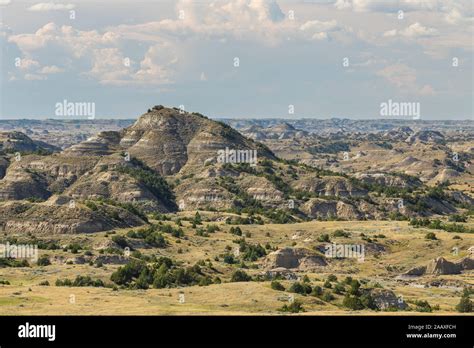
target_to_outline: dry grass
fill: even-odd
[[[54,264],[46,267],[16,268],[1,268],[0,279],[8,280],[12,285],[0,285],[0,315],[50,315],[57,314],[80,315],[119,315],[123,314],[162,315],[195,315],[199,314],[214,315],[282,315],[278,310],[288,301],[283,298],[290,293],[271,290],[269,282],[228,283],[231,274],[238,266],[224,264],[221,257],[227,245],[235,248],[234,240],[240,238],[227,232],[230,226],[219,222],[222,231],[199,238],[186,222],[184,228],[187,239],[177,243],[177,239],[166,234],[171,246],[165,249],[142,249],[142,253],[154,253],[171,257],[185,265],[191,265],[200,260],[210,259],[224,283],[202,287],[198,286],[168,289],[131,290],[85,287],[54,287],[54,280],[66,278],[73,279],[78,275],[89,275],[109,283],[110,275],[119,265],[105,265],[99,268],[87,264],[79,265]],[[428,241],[424,237],[428,230],[411,228],[407,222],[379,221],[336,221],[332,222],[311,222],[282,225],[241,225],[242,231],[252,233],[246,240],[250,243],[270,244],[279,248],[289,246],[311,248],[321,244],[316,238],[325,233],[331,235],[337,228],[351,233],[350,238],[332,238],[333,242],[354,244],[363,243],[360,233],[370,236],[382,234],[387,238],[378,238],[376,242],[384,246],[388,251],[377,255],[369,253],[363,263],[352,260],[330,260],[330,265],[320,273],[307,273],[313,285],[320,285],[329,274],[336,274],[340,280],[349,275],[357,279],[366,279],[372,284],[377,283],[401,296],[408,301],[423,299],[441,308],[436,314],[452,314],[461,294],[462,286],[444,287],[421,287],[430,281],[443,279],[460,284],[474,284],[472,273],[444,276],[425,276],[416,280],[402,282],[395,279],[397,275],[415,266],[426,265],[431,259],[440,256],[452,261],[465,257],[468,248],[474,244],[474,236],[470,234],[459,234],[463,239],[453,239],[454,233],[435,231],[438,241]],[[423,314],[415,312],[397,312],[349,311],[341,307],[342,297],[337,294],[335,300],[329,303],[315,297],[295,295],[307,312],[300,314],[325,315],[388,315]],[[77,240],[90,248],[110,238],[103,233],[91,235],[61,236],[61,245]],[[62,251],[42,250],[40,254],[78,256]],[[245,270],[254,275],[263,272],[260,260],[254,264],[261,268]],[[185,294],[185,304],[178,301],[180,292]],[[39,286],[40,281],[49,280],[50,286]],[[456,245],[460,252],[456,257],[451,250]],[[75,295],[75,303],[70,303],[70,295]],[[118,230],[116,234],[124,234],[128,230]],[[287,288],[290,282],[283,282]],[[219,262],[213,259],[220,256]]]

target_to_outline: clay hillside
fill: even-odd
[[[20,132],[2,133],[2,155],[0,159],[0,216],[0,224],[5,231],[78,233],[99,231],[146,224],[148,213],[167,213],[182,210],[204,210],[251,214],[250,219],[283,223],[312,220],[363,220],[452,214],[473,203],[473,199],[459,191],[427,186],[415,177],[390,172],[382,176],[352,174],[320,169],[292,160],[280,159],[265,145],[244,136],[224,123],[213,121],[198,113],[189,113],[176,108],[167,108],[160,105],[148,110],[132,125],[120,131],[104,131],[64,150],[33,140]],[[220,153],[224,152],[241,151],[255,155],[240,161]],[[284,125],[283,131],[295,131],[290,125]]]

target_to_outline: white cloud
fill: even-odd
[[[103,34],[101,34],[96,31],[83,31],[75,29],[70,26],[64,26],[58,27],[55,23],[51,22],[38,29],[34,34],[26,34],[12,35],[7,40],[16,44],[24,54],[29,54],[36,50],[52,45],[60,47],[67,51],[77,58],[81,57],[98,47],[115,46],[119,43],[119,37],[114,33],[108,31]]]
[[[383,77],[391,83],[399,88],[404,88],[413,86],[416,82],[416,71],[403,64],[394,64],[389,66],[388,66],[381,70],[377,72],[377,75]]]
[[[11,2],[11,0],[0,0],[0,6],[5,6],[10,4]]]
[[[334,37],[339,39],[342,41],[347,40],[352,32],[351,27],[347,28],[339,25],[336,20],[324,21],[312,20],[306,22],[299,27],[300,31],[304,34],[302,38],[308,37],[313,40],[326,40]],[[343,34],[345,37],[338,36],[336,34]]]
[[[392,29],[394,30],[391,30],[384,32],[383,36],[386,37],[392,37],[397,36],[398,31],[396,29]]]
[[[25,74],[24,79],[30,81],[41,80],[45,80],[47,79],[46,76],[35,74]]]
[[[259,0],[243,0],[196,3],[190,0],[180,0],[176,6],[176,17],[135,24],[112,26],[95,30],[81,30],[68,26],[59,26],[54,23],[48,23],[33,33],[5,34],[9,42],[17,45],[25,57],[34,57],[44,63],[43,57],[49,54],[64,55],[64,60],[70,60],[71,68],[80,67],[83,76],[96,79],[102,84],[125,85],[158,85],[171,83],[174,79],[176,65],[182,63],[176,59],[182,56],[182,61],[187,60],[190,54],[177,54],[186,49],[188,43],[202,43],[207,40],[214,42],[226,42],[228,47],[236,41],[250,41],[267,46],[277,46],[290,41],[321,41],[334,39],[343,44],[352,44],[353,39],[360,40],[369,45],[389,47],[393,42],[385,38],[394,37],[407,39],[424,38],[413,42],[435,51],[441,42],[444,47],[465,45],[466,36],[459,36],[456,42],[441,28],[437,29],[421,25],[418,21],[405,28],[385,31],[382,38],[376,24],[354,29],[346,24],[345,18],[348,14],[342,14],[335,9],[346,9],[357,11],[385,11],[398,9],[401,2],[406,8],[429,10],[433,8],[434,1],[408,0],[393,1],[351,0],[339,0],[334,2],[335,8],[331,5],[316,5],[327,7],[320,19],[318,11],[302,14],[297,7],[297,21],[285,17],[284,12],[275,1]],[[130,67],[124,66],[123,61],[131,42],[138,43],[150,49],[141,56],[133,56],[137,60]],[[45,8],[55,8],[45,4],[69,6],[55,3],[41,3],[30,7]],[[384,14],[357,14],[352,17],[379,16],[379,21]],[[57,60],[45,63],[50,66],[63,64]],[[451,22],[459,21],[457,12],[453,12]],[[43,67],[44,71],[54,72],[54,68]],[[430,26],[436,24],[432,19],[426,19]],[[444,11],[438,19],[445,22]],[[195,70],[195,76],[199,76],[201,70]],[[178,19],[178,14],[185,16]],[[457,33],[450,31],[451,36]],[[413,16],[413,21],[419,20]]]
[[[130,76],[130,69],[124,62],[125,58],[121,51],[117,48],[98,48],[93,50],[92,54],[93,58],[92,59],[93,65],[90,71],[85,74],[98,80],[101,84],[110,85],[119,85]],[[130,65],[132,65],[134,61],[130,61]]]
[[[55,65],[50,65],[52,66],[46,66],[42,68],[39,72],[42,74],[54,74],[61,73],[65,71],[66,70]]]
[[[20,63],[18,67],[18,68],[22,70],[31,70],[40,66],[40,63],[37,61],[33,59],[25,58],[23,58],[19,61]]]
[[[43,12],[50,11],[71,10],[75,8],[75,4],[62,4],[58,3],[49,2],[45,3],[38,3],[29,7],[28,10],[31,11]]]
[[[171,44],[163,41],[162,43],[151,46],[140,63],[140,69],[132,76],[133,80],[140,84],[154,84],[152,85],[171,83],[172,79],[173,67],[179,60]]]
[[[400,63],[390,65],[380,70],[375,73],[379,76],[384,78],[391,84],[397,87],[401,92],[409,94],[426,95],[432,95],[436,93],[433,87],[429,85],[425,85],[420,87],[417,81],[417,77],[416,70],[405,65]]]
[[[395,29],[387,31],[382,35],[385,37],[389,37],[402,36],[408,38],[427,37],[434,36],[438,34],[438,30],[432,28],[426,27],[417,22],[404,29],[399,31]]]
[[[474,8],[472,1],[469,3],[455,3],[451,4],[451,6],[446,8],[446,12],[445,19],[446,22],[452,25],[465,24],[474,24]]]
[[[285,17],[284,13],[275,1],[261,0],[236,0],[210,3],[200,3],[200,7],[189,1],[180,1],[176,7],[177,13],[181,13],[182,19],[167,19],[134,25],[122,25],[110,29],[128,39],[147,41],[161,41],[163,37],[172,37],[180,40],[194,38],[201,40],[219,40],[223,42],[230,40],[242,40],[256,41],[268,46],[275,46],[290,39],[303,40],[318,40],[330,38],[331,33],[339,33],[334,38],[342,40],[345,33],[348,39],[352,37],[352,29],[337,24],[336,20],[321,20],[313,19],[302,23]]]
[[[312,20],[307,22],[302,25],[301,24],[300,30],[306,31],[319,32],[324,32],[331,31],[339,29],[339,28],[336,21],[334,20],[325,22],[316,20]]]
[[[423,37],[436,35],[439,32],[435,29],[426,27],[417,22],[416,22],[400,32],[400,34],[406,37]]]
[[[408,11],[433,11],[441,8],[439,0],[337,0],[333,5],[339,10],[352,10],[358,12],[398,12],[399,10]],[[456,0],[449,0],[454,1]]]
[[[128,85],[139,86],[151,86],[162,85],[171,83],[174,72],[173,66],[179,62],[175,51],[172,45],[166,42],[156,43],[149,47],[142,60],[137,65],[134,61],[130,60],[130,67],[125,62],[125,58],[122,52],[117,48],[105,48],[93,50],[93,66],[91,70],[85,74],[98,80],[101,84],[105,85],[124,86]]]

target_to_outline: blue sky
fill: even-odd
[[[473,2],[469,0],[440,1],[436,0],[358,0],[284,1],[248,0],[153,1],[91,0],[49,2],[0,0],[1,22],[0,26],[1,66],[0,118],[54,118],[55,104],[63,101],[95,103],[97,117],[129,118],[138,116],[155,104],[184,107],[214,117],[257,118],[261,117],[380,118],[380,104],[388,100],[420,103],[422,119],[473,119]],[[294,107],[294,114],[288,114],[290,104]],[[233,66],[237,57],[240,66]]]

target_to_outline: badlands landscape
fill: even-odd
[[[473,161],[474,129],[470,121],[305,119],[213,120],[199,113],[156,105],[135,120],[31,121],[0,121],[0,244],[4,251],[13,246],[33,246],[37,252],[33,258],[4,257],[0,259],[0,314],[26,314],[265,315],[365,315],[462,314],[471,312],[474,277]]]

